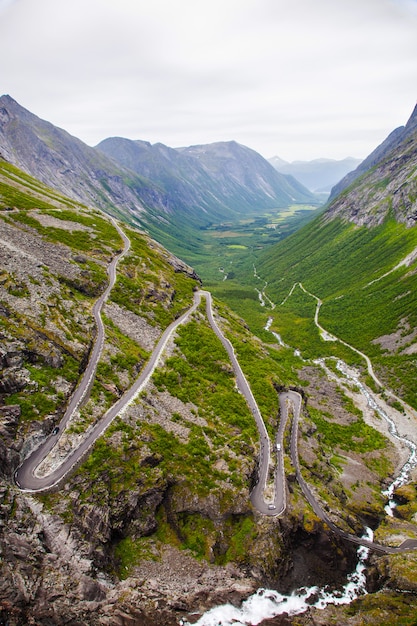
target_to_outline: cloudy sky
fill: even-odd
[[[417,0],[145,0],[0,0],[0,94],[7,93],[26,108],[92,145],[111,135],[164,143],[173,147],[234,139],[269,157],[277,155],[289,162],[296,159],[365,157],[396,127],[405,124],[415,105],[417,96]]]

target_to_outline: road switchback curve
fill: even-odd
[[[153,373],[170,338],[178,326],[186,321],[200,304],[202,295],[206,301],[206,312],[209,323],[226,350],[235,374],[237,387],[244,397],[256,422],[260,438],[258,480],[250,495],[253,506],[263,515],[272,516],[282,515],[286,508],[286,481],[284,467],[284,433],[289,416],[290,406],[293,416],[290,449],[291,460],[296,472],[297,480],[306,498],[316,515],[335,533],[347,540],[368,547],[376,552],[392,554],[417,547],[417,540],[408,539],[399,547],[384,546],[348,533],[337,527],[323,509],[308,486],[301,473],[298,452],[298,422],[302,405],[301,395],[294,391],[281,392],[279,396],[280,410],[280,422],[274,446],[274,453],[276,457],[273,502],[265,501],[264,494],[268,478],[271,453],[269,436],[260,411],[231,343],[224,335],[214,318],[211,293],[203,290],[195,292],[192,306],[166,328],[158,342],[148,362],[134,383],[88,432],[79,446],[54,470],[46,476],[36,476],[36,470],[57,443],[73,413],[90,391],[104,343],[104,327],[101,317],[102,308],[115,282],[117,263],[129,250],[130,240],[113,219],[114,224],[123,239],[124,245],[123,251],[113,258],[108,267],[109,282],[105,291],[98,299],[93,308],[93,312],[97,327],[96,339],[84,374],[70,401],[59,426],[59,435],[52,434],[35,450],[25,460],[15,473],[15,483],[22,491],[37,492],[48,490],[62,483],[78,463],[85,458],[98,438],[104,433],[116,416],[120,415],[146,385]]]

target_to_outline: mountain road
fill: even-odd
[[[29,492],[45,491],[60,484],[88,453],[96,441],[106,430],[115,418],[122,413],[146,385],[155,369],[168,342],[179,325],[185,322],[199,307],[203,296],[206,301],[206,312],[209,323],[225,349],[233,368],[238,389],[245,399],[257,425],[260,441],[257,482],[249,496],[253,505],[261,514],[268,516],[282,515],[286,509],[286,480],[284,466],[284,434],[290,411],[293,415],[290,445],[290,454],[298,482],[306,498],[316,515],[334,532],[346,540],[363,545],[382,553],[394,553],[417,547],[417,540],[408,539],[399,547],[384,546],[348,533],[337,527],[324,510],[302,476],[298,455],[298,423],[302,406],[302,397],[298,392],[289,390],[279,394],[280,420],[274,446],[275,466],[273,499],[265,500],[271,461],[270,439],[260,411],[231,343],[223,333],[214,317],[211,292],[203,290],[195,291],[193,304],[167,327],[161,336],[148,362],[134,383],[86,434],[80,445],[68,455],[58,467],[45,476],[36,475],[37,469],[59,440],[74,412],[89,394],[103,347],[105,333],[101,315],[102,308],[115,282],[118,261],[129,251],[130,241],[117,223],[113,221],[124,242],[124,249],[112,259],[108,266],[108,286],[92,307],[97,330],[96,337],[84,375],[72,396],[60,424],[45,441],[26,458],[15,473],[15,483],[21,490]]]

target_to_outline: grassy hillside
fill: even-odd
[[[215,291],[239,311],[246,309],[254,327],[260,328],[270,314],[274,320],[273,329],[282,334],[284,340],[311,357],[327,354],[343,354],[346,359],[358,362],[358,356],[339,344],[322,340],[314,323],[316,300],[297,287],[287,299],[294,284],[301,282],[304,288],[322,300],[319,319],[323,327],[370,356],[384,382],[410,403],[417,407],[417,398],[414,388],[416,370],[414,330],[417,326],[417,308],[416,303],[417,283],[416,260],[392,270],[417,247],[417,228],[408,228],[389,219],[379,226],[370,228],[347,224],[338,219],[328,221],[321,216],[288,238],[261,254],[255,261],[257,275],[267,282],[266,294],[276,306],[274,310],[260,308],[256,288],[262,287],[264,283],[255,277],[252,263],[240,268],[234,281],[227,281]]]
[[[96,444],[90,456],[72,476],[68,488],[56,495],[35,496],[48,510],[57,514],[87,541],[99,566],[122,578],[144,557],[136,551],[150,534],[155,557],[161,545],[169,543],[186,548],[199,557],[214,558],[216,562],[257,560],[253,513],[248,498],[250,482],[256,462],[258,435],[252,414],[238,391],[226,352],[211,329],[202,306],[189,323],[178,330],[177,336],[149,385],[122,418],[118,418]],[[13,445],[30,445],[48,435],[56,425],[86,365],[95,332],[91,308],[106,284],[106,264],[123,244],[112,222],[102,213],[70,201],[5,162],[0,167],[1,282],[0,303],[0,406],[16,415],[12,441],[0,430],[0,452]],[[117,399],[129,387],[143,367],[163,329],[191,304],[197,282],[186,266],[142,232],[126,227],[131,243],[129,253],[119,262],[117,282],[104,309],[106,337],[94,384],[63,435],[65,454]],[[290,350],[280,355],[264,348],[237,317],[218,303],[223,325],[235,347],[271,431],[276,427],[278,397],[273,384],[298,383]],[[14,451],[0,468],[0,486],[10,481],[21,458]],[[90,524],[84,519],[85,509],[94,507],[107,530],[91,536]],[[139,511],[130,507],[132,502],[141,501]],[[26,531],[20,524],[17,532],[24,535]],[[169,496],[171,511],[165,502]]]
[[[17,489],[12,477],[24,454],[51,433],[86,365],[95,332],[91,308],[106,284],[106,265],[123,245],[119,234],[105,214],[68,200],[5,163],[0,164],[0,387],[0,489],[5,547],[0,564],[1,587],[14,610],[32,614],[40,597],[66,621],[85,606],[83,588],[79,589],[80,563],[91,563],[91,569],[81,575],[86,588],[96,590],[98,574],[111,578],[111,595],[89,595],[108,617],[109,603],[121,605],[126,614],[155,603],[154,587],[147,589],[150,563],[159,563],[173,581],[178,576],[166,554],[186,554],[210,562],[210,571],[231,562],[233,572],[260,572],[253,582],[278,579],[307,551],[317,556],[316,572],[309,569],[309,582],[342,579],[351,566],[347,556],[355,550],[338,542],[314,516],[298,488],[288,454],[289,429],[285,439],[285,463],[289,486],[288,509],[284,520],[259,518],[249,502],[249,490],[255,477],[259,440],[252,414],[238,391],[227,354],[209,325],[203,305],[176,334],[147,387],[96,443],[89,455],[58,492],[28,496]],[[365,517],[376,522],[384,516],[381,484],[392,471],[396,456],[390,441],[370,427],[344,390],[325,378],[317,366],[300,361],[292,348],[278,346],[263,328],[269,316],[288,343],[302,348],[304,356],[332,352],[358,360],[346,346],[322,341],[313,323],[316,300],[298,288],[283,306],[261,307],[255,287],[261,290],[268,275],[267,294],[279,304],[297,280],[324,299],[323,312],[341,334],[352,329],[342,323],[343,299],[354,312],[359,306],[358,288],[374,277],[382,244],[393,253],[381,258],[386,272],[416,245],[414,233],[389,222],[376,232],[316,221],[304,228],[308,243],[297,233],[257,258],[254,246],[244,246],[245,225],[235,238],[228,231],[223,252],[231,254],[236,273],[217,283],[215,306],[216,319],[232,343],[272,437],[279,425],[278,390],[283,386],[305,387],[306,407],[300,427],[299,452],[304,475],[342,527],[359,533]],[[106,337],[94,384],[53,452],[64,457],[79,442],[87,428],[124,392],[142,369],[163,329],[191,303],[197,282],[190,269],[145,234],[126,226],[132,247],[119,264],[117,282],[104,309]],[[396,305],[381,297],[387,312],[376,332],[394,328],[398,316],[413,322],[410,292],[415,293],[414,276],[408,267],[366,288],[376,299],[382,287]],[[168,608],[171,615],[185,604],[183,592]],[[316,269],[333,254],[338,264],[329,263],[325,276]],[[366,243],[370,258],[364,264],[358,251]],[[368,347],[369,339],[355,321],[359,339]],[[217,273],[219,257],[211,258],[210,272]],[[347,247],[356,261],[344,267]],[[322,559],[325,545],[334,569]],[[167,594],[162,580],[155,576],[165,601]],[[24,590],[16,601],[16,577]],[[235,315],[225,303],[226,299],[243,315]],[[220,248],[206,248],[207,259]],[[376,334],[370,321],[369,338]]]

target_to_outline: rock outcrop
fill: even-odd
[[[332,191],[326,214],[329,219],[337,216],[359,225],[374,226],[382,223],[390,213],[399,222],[403,223],[408,227],[414,226],[417,222],[417,180],[416,176],[417,162],[417,105],[405,126],[395,130],[359,167],[340,182]]]

